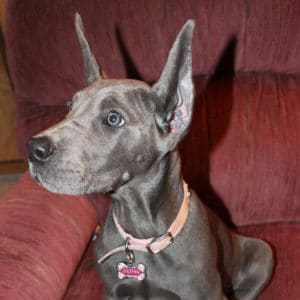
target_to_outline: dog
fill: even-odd
[[[99,67],[86,39],[80,15],[75,15],[75,28],[83,55],[87,87],[75,94],[70,105],[70,110],[64,120],[30,139],[27,143],[30,173],[34,180],[51,192],[75,195],[94,193],[110,193],[112,203],[106,223],[97,241],[96,252],[97,266],[105,286],[105,299],[159,299],[210,300],[233,299],[246,300],[255,299],[269,281],[273,270],[273,257],[271,247],[262,240],[242,236],[226,228],[213,212],[205,206],[183,180],[177,146],[188,130],[192,118],[194,91],[192,78],[191,49],[194,21],[190,20],[183,26],[172,47],[159,80],[152,86],[140,81],[107,79]]]

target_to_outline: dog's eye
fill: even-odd
[[[117,113],[119,112],[111,111],[108,115],[106,121],[107,125],[111,126],[112,127],[120,127],[124,125],[125,123],[125,121],[121,114]]]

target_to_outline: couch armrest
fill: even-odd
[[[17,299],[61,299],[88,243],[97,221],[95,209],[85,197],[74,197],[51,194],[31,180],[28,171],[19,181],[13,190],[7,194],[0,201],[0,298],[19,300]]]

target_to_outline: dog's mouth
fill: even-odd
[[[87,189],[87,182],[84,177],[80,175],[79,171],[75,169],[58,168],[54,166],[39,165],[35,163],[29,162],[29,169],[30,175],[35,182],[47,190],[54,193],[60,194],[77,195],[81,195],[85,193]]]

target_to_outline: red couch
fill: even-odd
[[[189,18],[195,19],[196,27],[193,44],[193,68],[196,89],[195,110],[191,131],[180,147],[186,181],[198,192],[206,204],[213,208],[223,220],[241,233],[262,238],[270,242],[275,251],[276,265],[272,281],[259,299],[300,300],[299,280],[300,276],[300,225],[300,166],[299,134],[300,106],[300,2],[296,0],[269,1],[253,0],[232,1],[228,0],[152,0],[71,1],[51,0],[8,0],[4,32],[9,69],[14,89],[18,117],[17,130],[19,151],[26,158],[25,142],[29,137],[59,120],[67,112],[63,104],[79,89],[84,87],[83,63],[73,26],[75,11],[81,14],[87,34],[98,60],[108,75],[113,78],[131,77],[153,82],[158,79],[170,47],[182,24]],[[0,202],[0,299],[101,299],[102,285],[94,268],[93,253],[94,244],[90,239],[96,224],[105,220],[109,199],[103,196],[73,197],[51,194],[34,183],[26,173],[16,186]]]

